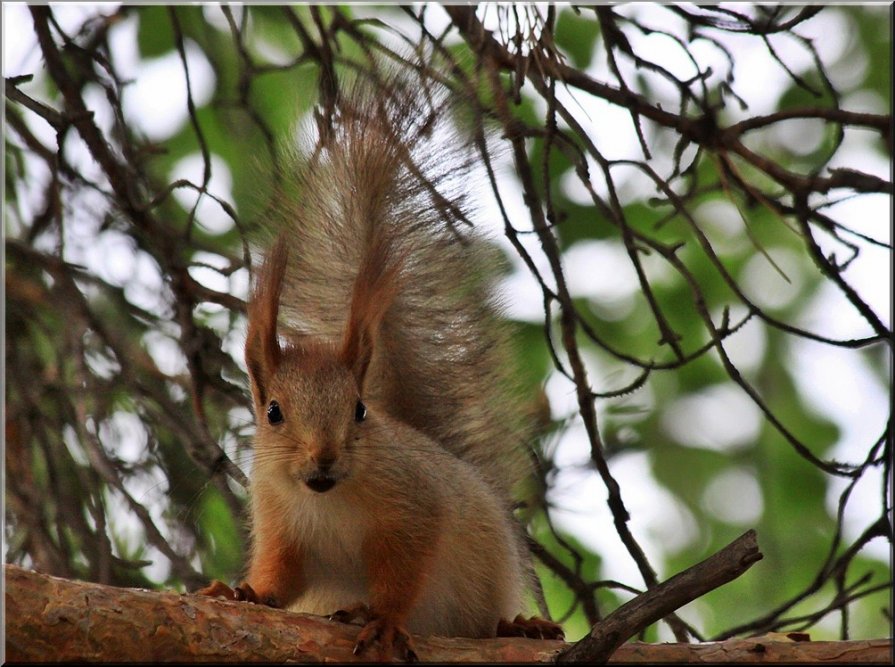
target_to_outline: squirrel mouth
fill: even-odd
[[[318,473],[307,479],[305,483],[312,490],[319,493],[325,492],[331,489],[336,483],[336,479],[328,475]]]

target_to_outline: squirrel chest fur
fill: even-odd
[[[357,641],[358,653],[372,643],[415,657],[408,632],[485,638],[509,627],[521,607],[527,572],[521,530],[512,515],[512,488],[526,476],[525,439],[530,438],[507,368],[509,341],[495,310],[486,280],[489,250],[468,224],[460,190],[465,167],[446,146],[432,146],[433,126],[443,120],[444,110],[426,106],[396,81],[383,95],[358,89],[340,101],[339,112],[309,160],[297,168],[298,193],[294,204],[284,205],[276,239],[256,269],[248,309],[246,357],[257,424],[251,482],[252,545],[246,583],[236,589],[214,584],[205,591],[306,612],[366,621]],[[538,619],[537,634],[560,635],[559,627]],[[509,632],[528,633],[524,620]]]

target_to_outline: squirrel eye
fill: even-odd
[[[364,421],[367,412],[366,407],[359,399],[356,404],[355,413],[355,421],[360,422]]]
[[[284,418],[279,405],[277,401],[271,401],[267,409],[267,417],[270,424],[273,425],[284,422]]]

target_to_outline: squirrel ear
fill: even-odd
[[[351,369],[359,388],[363,388],[365,376],[373,355],[374,345],[383,318],[398,290],[399,262],[390,257],[389,245],[383,237],[373,242],[361,265],[354,283],[348,320],[342,343],[341,359]]]
[[[288,257],[288,252],[282,235],[270,250],[258,273],[247,308],[248,320],[248,329],[245,350],[245,358],[256,399],[259,404],[266,404],[268,383],[279,364],[282,353],[277,336],[277,321],[281,291]]]

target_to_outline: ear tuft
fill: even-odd
[[[383,233],[379,233],[371,242],[359,269],[353,288],[349,315],[342,342],[341,359],[351,370],[357,382],[358,387],[362,389],[383,318],[399,289],[400,259],[392,256],[391,245]]]
[[[257,404],[266,404],[269,381],[279,365],[282,353],[277,336],[277,322],[281,292],[289,253],[282,234],[268,253],[257,274],[247,309],[248,319],[248,330],[245,348],[245,358]]]

